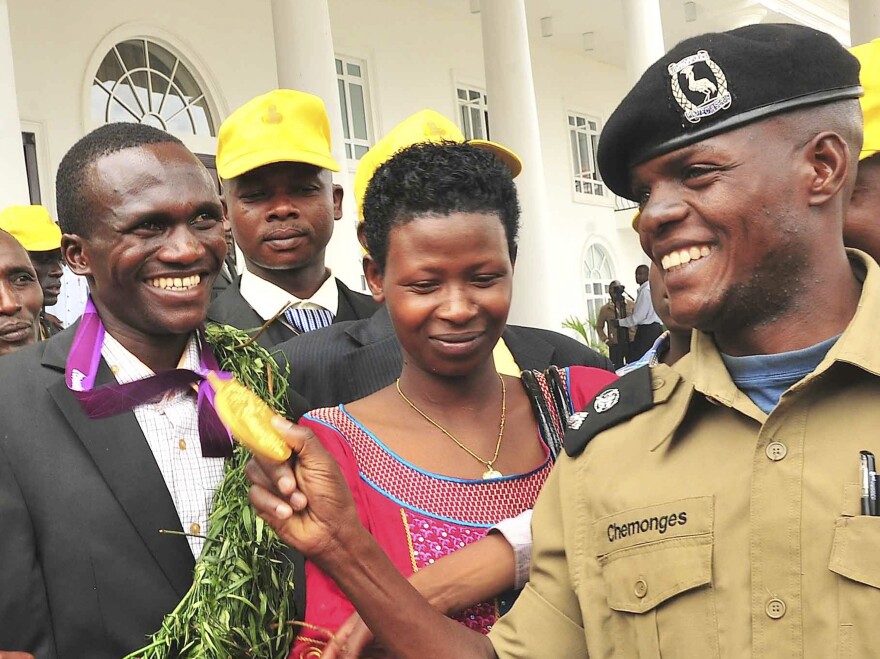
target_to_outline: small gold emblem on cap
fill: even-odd
[[[269,124],[276,124],[280,123],[283,119],[283,115],[278,112],[276,105],[272,104],[268,108],[265,115],[261,118],[263,122]]]
[[[429,121],[425,126],[425,130],[424,132],[426,136],[442,136],[447,134],[447,131],[443,128],[439,126],[433,121]]]
[[[726,77],[720,66],[712,60],[707,51],[699,50],[698,52],[679,61],[668,65],[667,69],[671,79],[671,86],[674,99],[684,111],[685,118],[690,122],[696,124],[701,120],[731,106],[732,96],[728,90]],[[694,70],[695,66],[701,62],[705,64],[711,77]],[[682,77],[686,83],[688,92],[682,88]]]

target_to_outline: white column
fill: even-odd
[[[850,38],[852,46],[860,45],[880,37],[880,0],[849,0]]]
[[[510,318],[512,322],[557,330],[562,319],[556,317],[547,288],[556,285],[547,247],[546,233],[552,230],[548,223],[547,198],[537,112],[524,0],[480,0],[481,22],[485,72],[490,118],[490,138],[514,150],[523,161],[523,170],[516,180],[522,211],[519,247],[515,273],[515,291]]]
[[[328,0],[272,0],[272,8],[278,82],[280,88],[296,89],[316,95],[324,99],[331,127],[333,156],[342,169],[334,175],[334,181],[344,187],[343,219],[336,223],[333,236],[327,250],[326,261],[334,274],[356,290],[360,290],[360,248],[357,242],[355,229],[357,220],[344,146],[341,114],[335,65],[335,53],[332,36]]]
[[[15,82],[7,0],[0,0],[0,208],[15,204],[29,204],[29,196],[23,152],[20,121]]]
[[[627,72],[630,80],[633,84],[638,80],[648,67],[661,57],[665,52],[659,0],[624,0],[623,4],[627,42]]]

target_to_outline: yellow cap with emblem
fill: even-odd
[[[333,171],[340,169],[331,153],[331,131],[324,103],[318,96],[295,90],[278,89],[254,98],[233,112],[222,124],[219,131],[216,161],[218,174],[221,179],[231,179],[262,166],[278,162],[302,162]]]
[[[398,152],[409,146],[420,143],[449,141],[454,142],[464,142],[493,152],[510,170],[514,178],[522,171],[522,162],[514,152],[499,144],[486,140],[467,140],[456,125],[438,112],[426,109],[412,115],[397,125],[380,140],[360,159],[354,180],[354,192],[358,217],[359,221],[363,222],[363,201],[369,181],[380,166]]]
[[[880,150],[880,39],[876,39],[868,43],[854,47],[850,51],[859,61],[861,65],[859,76],[861,85],[864,90],[864,95],[860,99],[864,122],[864,143],[859,159],[862,160],[875,154]]]
[[[0,213],[0,229],[9,233],[18,240],[27,251],[32,252],[50,251],[60,249],[62,233],[59,227],[52,219],[47,209],[40,205],[19,206],[9,206]]]

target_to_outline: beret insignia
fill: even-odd
[[[586,412],[580,412],[570,417],[564,439],[564,451],[571,457],[580,454],[594,436],[653,407],[653,393],[651,379],[651,369],[646,366],[629,372],[601,391],[586,408]]]
[[[698,52],[668,65],[668,72],[671,78],[671,88],[673,97],[684,113],[684,117],[691,123],[696,124],[704,117],[710,116],[732,105],[732,97],[728,89],[726,76],[719,65],[712,60],[706,50],[699,50]]]

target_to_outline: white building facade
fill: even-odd
[[[345,217],[337,224],[327,259],[332,270],[356,290],[363,289],[351,183],[358,158],[385,132],[415,111],[429,107],[455,119],[468,137],[487,137],[515,149],[525,163],[517,182],[524,212],[511,321],[558,330],[567,316],[586,318],[601,306],[608,281],[618,278],[634,293],[634,268],[647,261],[630,226],[634,210],[606,190],[595,168],[595,150],[604,121],[644,69],[670,46],[691,35],[759,22],[796,22],[827,31],[846,45],[862,43],[880,35],[880,0],[604,0],[149,0],[0,0],[0,205],[42,203],[55,215],[54,174],[66,150],[88,131],[107,121],[142,121],[173,132],[211,167],[219,125],[230,112],[251,98],[279,86],[297,88],[323,96],[330,114],[337,160],[347,164],[336,178],[346,191]],[[86,288],[71,279],[58,312],[68,321],[79,313]]]

